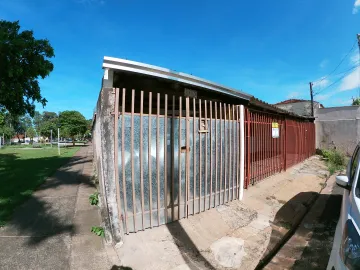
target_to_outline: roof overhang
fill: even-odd
[[[246,100],[250,100],[252,95],[227,87],[218,84],[207,80],[184,73],[175,71],[168,69],[160,67],[138,62],[117,58],[109,57],[105,56],[103,63],[103,68],[124,71],[126,72],[142,74],[175,81],[191,85],[208,89],[224,94],[232,96]]]

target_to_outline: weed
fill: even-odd
[[[91,231],[92,232],[98,236],[103,237],[105,236],[104,228],[102,227],[96,226],[92,226]]]
[[[98,205],[99,201],[99,193],[97,192],[94,193],[89,196],[89,201],[91,205]]]
[[[328,185],[325,183],[319,183],[319,185],[323,188],[324,188]]]
[[[321,150],[322,157],[326,160],[327,165],[330,175],[334,174],[336,171],[341,170],[345,168],[345,158],[344,154],[343,154],[338,151],[334,149],[332,150],[327,150],[323,149],[325,150]]]

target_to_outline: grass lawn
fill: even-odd
[[[46,178],[55,172],[57,168],[66,163],[75,153],[80,147],[62,148],[61,151],[61,156],[58,156],[57,148],[35,149],[15,149],[11,147],[6,147],[1,149],[0,150],[0,227],[5,225],[6,221],[10,219],[14,209],[28,199],[36,188],[44,182]]]

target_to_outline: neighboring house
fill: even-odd
[[[311,116],[311,102],[310,100],[296,99],[289,99],[284,101],[274,104],[274,106],[292,113],[302,116]],[[316,110],[320,108],[324,108],[324,106],[318,102],[314,101],[314,114]]]
[[[21,143],[22,142],[24,141],[24,136],[25,138],[24,134],[19,134],[14,136],[13,137],[11,140],[11,142],[15,143],[16,141],[16,143],[19,142],[19,139]]]

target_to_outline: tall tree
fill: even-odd
[[[63,134],[65,134],[72,138],[73,142],[73,145],[75,145],[75,136],[79,134],[79,133],[82,135],[86,132],[88,124],[87,120],[85,118],[80,112],[76,111],[64,111],[59,114],[59,122],[61,126],[62,135]]]
[[[41,133],[41,130],[43,122],[43,117],[41,113],[37,111],[36,110],[33,117],[33,121],[35,129],[38,134]]]
[[[30,142],[33,142],[33,139],[36,135],[36,133],[33,127],[29,127],[31,128],[28,128],[26,132],[28,137],[30,138]]]
[[[0,109],[4,108],[13,115],[23,115],[28,112],[33,117],[35,110],[35,101],[45,106],[47,101],[41,94],[38,79],[47,77],[53,69],[53,65],[50,60],[54,55],[54,51],[48,40],[44,39],[36,39],[33,35],[33,31],[25,30],[21,32],[19,23],[18,21],[12,22],[0,20]]]

